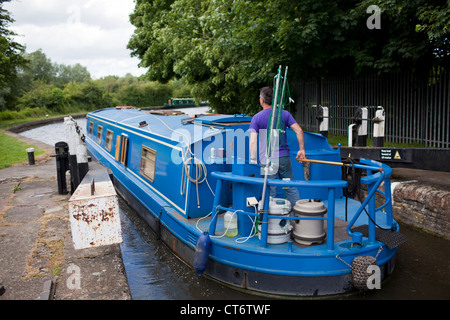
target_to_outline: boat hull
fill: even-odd
[[[255,294],[294,297],[311,297],[330,296],[350,293],[355,292],[352,279],[352,273],[348,272],[343,274],[330,276],[293,276],[265,273],[237,267],[222,263],[213,259],[209,259],[204,275],[228,286],[234,287]],[[119,194],[127,203],[151,228],[155,232],[158,239],[162,241],[169,249],[191,268],[193,269],[193,265],[195,249],[182,241],[178,238],[151,212],[137,199],[118,180],[114,179],[114,184]],[[395,267],[395,254],[391,259],[379,266],[381,273],[381,281],[387,278],[393,271]]]
[[[374,228],[368,218],[376,215],[376,221],[383,226],[397,226],[390,214],[375,211],[374,197],[367,197],[369,210],[368,217],[359,214],[366,205],[352,200],[348,201],[349,216],[347,221],[347,204],[342,197],[342,188],[347,184],[336,178],[340,172],[311,166],[311,182],[300,179],[292,181],[270,180],[269,185],[279,185],[279,189],[285,185],[301,188],[303,197],[310,199],[321,199],[328,208],[327,217],[321,218],[327,226],[327,240],[323,244],[301,247],[293,241],[276,245],[267,243],[267,223],[271,216],[265,213],[260,221],[261,238],[253,237],[243,242],[238,239],[224,236],[224,223],[223,212],[234,209],[239,218],[239,237],[244,238],[251,233],[252,224],[245,225],[258,215],[246,206],[246,198],[260,194],[260,184],[265,179],[258,177],[259,167],[246,163],[228,165],[205,160],[210,188],[203,184],[197,185],[184,178],[186,192],[180,195],[179,174],[185,166],[169,161],[170,152],[184,150],[161,134],[173,133],[175,124],[183,125],[177,130],[201,129],[217,138],[219,133],[225,135],[228,131],[209,126],[224,123],[220,117],[209,117],[200,124],[183,124],[178,117],[173,120],[148,115],[143,119],[140,113],[128,111],[107,110],[88,116],[88,128],[92,128],[86,138],[87,147],[92,156],[111,170],[116,190],[139,215],[156,233],[158,238],[183,261],[193,268],[197,240],[204,231],[208,230],[211,238],[211,245],[204,275],[222,283],[251,292],[269,295],[307,297],[336,295],[349,293],[355,290],[352,277],[352,260],[358,256],[376,257],[379,274],[377,280],[382,281],[394,270],[396,248],[391,249],[375,239]],[[308,151],[310,158],[318,157],[329,160],[339,156],[339,151],[332,150],[319,136],[308,135],[309,143],[317,149]],[[373,196],[385,174],[376,163],[367,162],[367,170],[375,173],[363,178]],[[350,226],[361,226],[369,223],[369,236],[358,236],[359,232],[350,232]],[[107,149],[105,138],[98,133],[101,126],[105,132],[110,134],[108,141],[118,141]],[[242,126],[242,122],[230,124],[242,119],[236,116],[225,118],[228,126]],[[154,148],[157,162],[148,162],[147,151]],[[211,135],[207,135],[210,145],[203,145],[202,154],[211,154]],[[140,124],[144,119],[147,126],[145,130],[126,124],[131,121]],[[128,152],[128,158],[122,161],[120,141],[127,141],[122,145],[122,149]],[[295,172],[303,174],[303,168],[297,168]],[[122,119],[129,114],[130,120]],[[246,132],[240,129],[236,132]]]

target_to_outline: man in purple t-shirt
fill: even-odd
[[[290,128],[295,132],[299,146],[299,150],[295,158],[299,161],[305,158],[304,136],[303,131],[296,121],[288,111],[282,110],[282,122],[284,125],[284,130],[278,133],[277,141],[275,141],[275,146],[272,161],[274,165],[268,176],[269,179],[274,179],[278,175],[280,179],[287,178],[294,180],[292,165],[290,158],[290,150],[287,142],[286,129]],[[260,138],[259,149],[259,161],[264,165],[267,161],[266,156],[267,134],[268,123],[270,118],[273,93],[272,87],[265,87],[260,90],[260,104],[263,110],[253,116],[249,129],[251,133],[250,138],[250,161],[257,164],[258,134]],[[285,191],[288,199],[293,207],[299,199],[298,188],[286,188]],[[270,197],[276,197],[276,186],[270,186]]]

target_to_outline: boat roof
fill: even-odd
[[[222,133],[223,130],[230,129],[234,126],[248,125],[252,118],[248,116],[240,114],[230,115],[209,114],[196,115],[195,117],[177,112],[171,112],[171,110],[151,111],[141,110],[134,108],[107,108],[92,112],[88,115],[108,121],[115,125],[120,125],[144,132],[148,132],[173,141],[180,142],[180,134],[190,134],[190,142],[194,143],[200,140]]]

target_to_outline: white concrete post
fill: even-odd
[[[375,118],[373,118],[373,131],[374,143],[373,141],[374,147],[383,147],[384,143],[385,129],[385,112],[382,106],[378,106],[376,113]]]
[[[362,107],[361,110],[362,114],[361,115],[361,124],[358,129],[357,146],[366,146],[367,141],[368,127],[368,108],[366,107]]]
[[[320,123],[319,130],[320,134],[324,135],[326,138],[328,134],[329,124],[329,111],[328,107],[319,107],[322,108],[322,114],[323,118],[321,122]]]
[[[69,159],[73,185],[74,189],[76,189],[86,174],[88,170],[88,158],[86,144],[83,138],[83,133],[77,124],[75,120],[71,117],[65,117],[64,119],[65,131],[67,140],[69,147],[69,151],[70,155]]]

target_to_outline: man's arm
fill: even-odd
[[[297,122],[290,127],[296,134],[299,146],[299,150],[296,157],[297,161],[299,161],[306,158],[304,142],[304,135],[303,131],[299,125],[298,124]]]
[[[254,132],[251,132],[250,137],[250,162],[253,163],[257,163],[257,145],[258,133]]]

